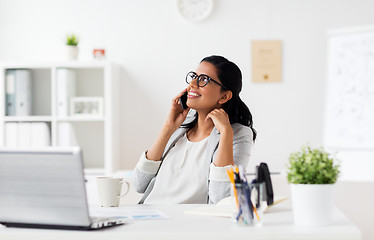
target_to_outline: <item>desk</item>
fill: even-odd
[[[183,214],[185,210],[195,208],[202,205],[129,205],[121,206],[125,209],[158,209],[170,217],[166,219],[135,221],[125,225],[94,231],[77,231],[55,230],[25,229],[21,229],[0,227],[0,240],[6,240],[10,239],[15,240],[19,239],[58,240],[73,239],[86,240],[94,240],[98,239],[113,240],[119,239],[122,240],[149,240],[158,239],[167,240],[186,239],[190,240],[201,239],[206,240],[211,239],[215,240],[266,239],[355,239],[362,239],[360,230],[349,221],[338,209],[334,209],[334,221],[331,226],[319,227],[303,227],[293,225],[293,219],[291,209],[286,205],[279,204],[271,209],[265,216],[264,225],[260,227],[239,226],[231,222],[230,218],[224,218]]]

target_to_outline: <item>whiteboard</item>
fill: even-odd
[[[337,29],[328,32],[328,66],[327,70],[328,74],[326,94],[326,99],[324,137],[325,146],[331,149],[339,150],[353,150],[374,151],[374,26],[368,26],[359,28],[345,29]]]

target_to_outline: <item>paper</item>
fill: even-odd
[[[368,29],[355,28],[353,29],[348,29],[343,32],[332,33],[328,40],[328,78],[327,85],[324,135],[324,145],[333,150],[349,150],[357,152],[368,152],[373,151],[374,145],[374,78],[373,74],[374,70],[374,28]],[[364,158],[372,160],[368,153]]]
[[[159,219],[163,219],[170,218],[162,212],[156,209],[127,209],[119,207],[117,208],[111,208],[93,207],[95,208],[90,208],[90,216],[93,217],[116,217],[133,220],[140,220]]]
[[[269,209],[270,208],[290,198],[286,196],[281,196],[279,197],[274,197],[273,204],[270,204],[272,205],[266,207],[264,210],[265,214]]]
[[[184,213],[186,214],[201,215],[209,216],[222,217],[226,217],[231,218],[235,212],[236,208],[234,204],[235,200],[232,196],[225,198],[221,200],[216,204],[215,205],[209,204],[205,205],[185,211]]]
[[[219,217],[225,217],[230,218],[233,216],[234,212],[234,210],[232,206],[224,206],[210,205],[206,205],[204,206],[199,207],[189,210],[187,210],[183,213],[187,214],[198,215],[210,216]]]
[[[234,202],[232,198],[231,197],[227,197],[219,202],[215,205],[206,205],[191,209],[184,212],[185,214],[200,215],[208,216],[223,217],[228,217],[228,218],[232,217],[236,210],[235,206],[232,203]],[[282,197],[275,197],[274,200],[273,204],[269,206],[266,206],[263,210],[265,214],[269,208],[282,202],[288,199],[288,197]]]

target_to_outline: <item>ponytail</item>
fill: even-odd
[[[253,135],[253,141],[255,141],[257,134],[256,130],[253,128],[253,124],[252,115],[249,109],[246,105],[240,98],[238,95],[234,95],[232,99],[225,103],[222,107],[228,115],[230,120],[231,124],[235,123],[239,123],[245,126],[247,126],[251,128]]]

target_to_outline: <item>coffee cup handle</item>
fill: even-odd
[[[130,189],[130,185],[129,182],[125,181],[121,181],[122,184],[123,182],[126,183],[127,187],[126,189],[127,189],[125,193],[118,197],[121,198],[127,195]]]

